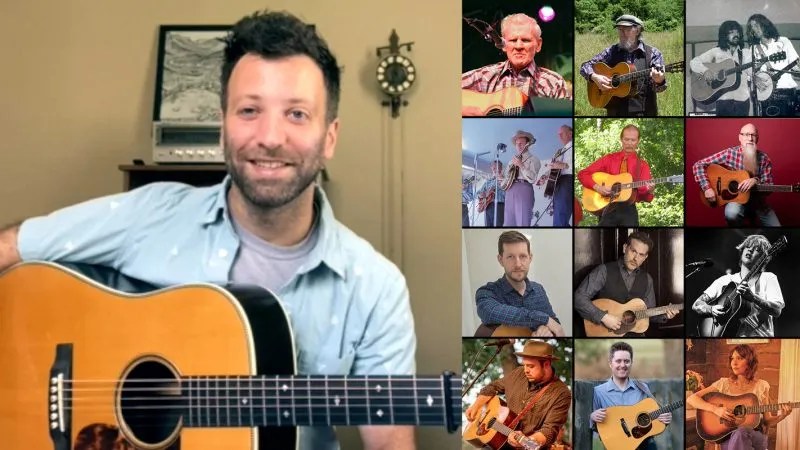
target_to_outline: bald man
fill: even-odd
[[[703,191],[705,197],[710,201],[716,200],[716,194],[709,181],[705,169],[711,164],[718,164],[730,170],[746,170],[751,177],[740,183],[739,190],[746,193],[759,184],[774,184],[772,172],[772,162],[766,153],[756,148],[759,136],[756,126],[749,122],[741,128],[738,137],[740,145],[731,147],[696,162],[693,166],[694,177]],[[742,226],[746,217],[753,216],[758,218],[762,226],[781,226],[777,216],[766,202],[766,193],[760,193],[754,192],[747,203],[743,204],[732,202],[725,205],[725,217],[729,226]]]
[[[567,88],[564,78],[556,72],[538,65],[534,61],[535,55],[541,50],[542,44],[541,29],[535,19],[520,13],[507,16],[501,21],[501,33],[503,40],[503,50],[508,58],[504,61],[462,73],[461,88],[483,93],[493,93],[509,87],[518,87],[530,100],[534,97],[545,97],[565,99],[572,99],[572,93]],[[462,116],[481,116],[485,114],[479,107],[462,105]],[[531,105],[526,105],[526,110],[532,110]]]

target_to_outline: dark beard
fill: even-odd
[[[239,166],[234,162],[229,143],[226,142],[224,152],[227,170],[231,177],[233,182],[237,187],[246,201],[251,205],[263,210],[279,208],[293,201],[314,182],[323,166],[321,155],[323,150],[322,145],[318,146],[317,151],[309,160],[294,166],[297,171],[297,176],[286,183],[278,182],[257,183],[250,180],[245,176],[243,168]],[[277,150],[267,150],[267,156],[277,156],[283,152]]]

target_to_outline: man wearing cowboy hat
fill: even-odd
[[[509,410],[522,417],[515,429],[509,436],[508,443],[514,447],[521,448],[520,440],[527,438],[532,440],[543,449],[547,449],[556,440],[558,433],[567,421],[567,416],[571,403],[571,392],[554,371],[551,362],[559,359],[554,353],[555,348],[548,343],[536,340],[528,340],[521,351],[514,354],[521,357],[523,365],[512,370],[505,376],[489,384],[480,391],[477,400],[466,412],[467,419],[473,421],[479,414],[483,406],[494,396],[504,394]]]
[[[535,202],[533,185],[537,180],[537,175],[541,167],[541,161],[527,150],[537,141],[531,133],[520,130],[510,139],[516,150],[516,154],[507,164],[503,187],[507,183],[511,183],[507,189],[505,198],[504,227],[530,227],[533,215],[533,207]]]
[[[632,64],[639,70],[650,68],[650,77],[648,81],[631,85],[631,95],[624,98],[614,96],[605,107],[609,117],[618,116],[636,117],[657,115],[656,94],[665,91],[668,86],[663,72],[664,62],[662,54],[659,50],[644,43],[641,34],[644,29],[644,24],[640,19],[632,15],[626,14],[617,18],[615,22],[619,37],[619,42],[609,47],[582,64],[580,74],[588,81],[594,82],[602,92],[612,89],[611,81],[609,77],[595,73],[593,68],[594,64],[602,62],[611,67],[621,62]]]
[[[601,423],[605,421],[607,413],[606,408],[613,406],[627,406],[634,405],[648,397],[652,398],[653,396],[647,384],[629,377],[633,362],[633,350],[630,344],[623,342],[616,342],[609,348],[608,360],[611,371],[611,377],[604,383],[594,387],[593,396],[593,411],[590,416],[592,430],[596,430],[596,423]],[[653,437],[648,437],[639,445],[638,450],[658,450]],[[659,415],[656,419],[668,425],[671,421],[672,414],[668,412]]]

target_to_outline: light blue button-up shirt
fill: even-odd
[[[162,286],[194,282],[227,283],[235,260],[240,243],[230,219],[226,194],[231,181],[228,177],[224,182],[213,187],[197,188],[178,183],[153,183],[130,192],[95,199],[59,210],[49,215],[25,220],[19,230],[18,247],[22,259],[88,263],[109,266],[129,276]],[[318,227],[319,237],[306,262],[277,294],[289,316],[294,335],[299,374],[410,374],[414,372],[415,337],[406,281],[398,268],[379,253],[366,241],[337,221],[322,189],[317,187],[314,200],[320,212]],[[337,449],[331,428],[301,429],[301,449]]]
[[[626,406],[633,405],[646,398],[652,396],[647,383],[639,382],[645,390],[643,392],[638,385],[628,378],[625,386],[621,389],[616,385],[611,377],[606,382],[594,387],[592,412],[598,409],[605,408],[612,406]],[[590,419],[590,426],[595,430],[595,423]]]

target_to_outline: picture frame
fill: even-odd
[[[154,94],[153,121],[177,122],[221,123],[220,94],[221,96],[220,75],[223,58],[224,44],[223,40],[233,26],[229,25],[161,25],[159,31],[156,79]]]

